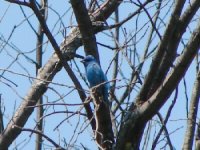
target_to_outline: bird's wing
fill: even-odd
[[[102,83],[106,81],[107,81],[107,77],[106,77],[98,63],[94,62],[92,63],[90,63],[87,67],[87,78],[89,82],[91,87],[93,87]],[[105,84],[99,88],[97,89],[101,90],[104,98],[105,103],[106,102],[108,102],[108,95],[109,97],[108,91],[110,87],[109,83],[107,83]]]
[[[97,84],[104,83],[102,82],[107,82],[108,81],[107,77],[104,73],[99,65],[100,64],[94,63],[92,66],[92,67],[94,71],[94,78],[98,78],[98,80]],[[110,83],[105,83],[104,86],[106,89],[106,90],[110,90]],[[97,79],[96,80],[97,82]]]
[[[95,86],[103,82],[104,82],[104,75],[100,67],[97,63],[94,62],[94,63],[89,64],[87,67],[87,77],[90,84],[90,86]]]

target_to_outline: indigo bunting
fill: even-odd
[[[103,83],[107,81],[107,77],[106,76],[103,72],[100,66],[96,60],[92,55],[89,55],[87,56],[81,61],[84,65],[86,73],[86,76],[91,88],[95,86],[97,86],[96,91],[97,92],[103,96],[103,100],[108,104],[109,104],[108,97],[109,96],[108,92],[110,88],[110,84],[108,83]]]

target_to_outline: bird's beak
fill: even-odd
[[[86,61],[83,59],[79,62],[84,63]]]

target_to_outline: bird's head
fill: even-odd
[[[96,63],[96,59],[91,55],[86,56],[83,60],[80,61],[85,65],[83,66],[87,66],[90,62],[95,61]]]

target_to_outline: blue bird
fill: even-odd
[[[98,93],[102,93],[104,95],[102,95],[105,102],[109,104],[108,97],[109,96],[108,92],[110,88],[110,84],[109,83],[105,83],[103,82],[107,82],[107,78],[105,74],[103,72],[100,66],[96,60],[92,55],[89,55],[87,56],[81,61],[84,65],[86,73],[86,76],[91,88],[95,86],[97,86],[97,89],[96,89]],[[99,85],[101,86],[98,86]]]

